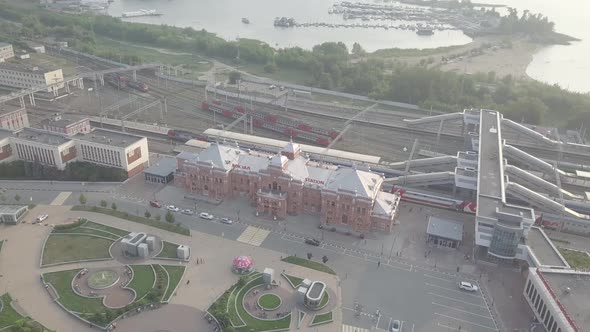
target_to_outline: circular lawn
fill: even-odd
[[[265,294],[261,296],[258,300],[258,304],[262,309],[270,311],[278,309],[281,305],[281,301],[282,302],[280,297],[274,294]]]

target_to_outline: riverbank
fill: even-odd
[[[423,50],[403,50],[399,49],[381,50],[371,53],[367,57],[379,58],[391,63],[405,63],[409,65],[421,65],[446,71],[475,74],[494,72],[496,77],[502,77],[509,75],[516,79],[531,79],[526,73],[526,69],[533,59],[533,55],[548,45],[533,42],[527,37],[518,37],[508,38],[504,36],[486,36],[484,37],[477,37],[470,43],[465,45]]]

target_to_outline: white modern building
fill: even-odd
[[[543,325],[547,332],[577,332],[590,331],[590,312],[588,308],[588,300],[590,296],[590,272],[547,268],[530,268],[523,294],[539,323]]]
[[[17,65],[6,63],[0,64],[0,85],[17,88],[24,89],[46,85],[48,86],[57,84],[53,89],[48,87],[47,92],[51,92],[55,89],[60,89],[64,87],[64,78],[62,69],[45,69],[33,66]]]
[[[79,133],[70,137],[49,131],[30,128],[25,128],[13,133],[8,130],[0,130],[0,162],[9,162],[15,160],[21,160],[36,162],[63,170],[69,162],[82,161],[125,170],[130,178],[149,166],[149,152],[146,138],[124,133],[101,129],[95,129],[85,134]]]
[[[13,47],[11,44],[0,42],[0,63],[1,63],[14,57],[15,56],[14,52]]]
[[[28,208],[25,204],[24,206],[18,205],[0,205],[0,223],[11,224],[16,224],[24,217],[28,210]]]

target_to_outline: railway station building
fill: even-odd
[[[398,195],[380,191],[384,179],[381,174],[372,172],[367,168],[327,165],[311,161],[302,154],[301,146],[290,141],[275,155],[254,151],[245,152],[237,146],[214,143],[199,154],[183,153],[177,156],[178,170],[175,176],[176,183],[192,193],[217,200],[222,200],[240,196],[247,197],[256,208],[256,215],[272,219],[283,219],[290,215],[305,213],[319,216],[322,226],[330,228],[337,228],[361,234],[371,231],[391,232],[396,215],[399,199]]]

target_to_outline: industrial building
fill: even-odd
[[[189,192],[218,200],[241,196],[248,197],[256,206],[256,215],[273,219],[282,219],[290,215],[305,213],[319,215],[321,224],[330,228],[337,228],[362,234],[375,230],[386,232],[390,232],[397,214],[398,195],[380,191],[384,178],[381,174],[372,172],[367,168],[329,165],[311,161],[302,155],[301,146],[290,141],[278,154],[269,154],[251,150],[247,151],[242,150],[236,145],[224,145],[215,143],[198,154],[185,153],[178,154],[178,170],[175,176],[175,183],[183,187]]]
[[[4,223],[7,224],[16,224],[25,216],[28,211],[28,206],[24,205],[0,205],[0,224]]]
[[[428,219],[427,232],[427,243],[431,243],[438,247],[458,248],[463,240],[463,223],[456,221],[443,219],[438,217],[430,216]]]
[[[14,131],[30,126],[29,121],[26,109],[22,108],[11,107],[10,105],[2,105],[2,109],[0,109],[0,129],[5,129]]]
[[[43,86],[48,86],[47,92],[53,92],[53,91],[64,87],[64,78],[62,69],[45,69],[20,62],[18,65],[10,63],[4,63],[0,64],[0,85],[10,87],[22,89]],[[48,87],[53,84],[52,88]]]
[[[83,161],[125,170],[130,178],[149,166],[149,152],[146,138],[124,133],[102,129],[95,129],[87,133],[78,133],[70,137],[63,134],[39,129],[25,128],[13,133],[7,130],[0,130],[0,162],[9,162],[15,160],[21,160],[36,162],[63,170],[69,162]]]
[[[10,44],[2,42],[0,42],[0,63],[2,63],[9,59],[14,58],[15,54],[14,53],[13,46]]]
[[[157,183],[166,184],[172,182],[174,178],[174,174],[176,170],[177,166],[177,162],[176,158],[168,157],[163,157],[154,163],[147,169],[144,172],[144,176],[146,181],[152,183]]]
[[[90,120],[88,118],[74,119],[64,118],[59,114],[55,114],[51,119],[47,119],[41,122],[44,130],[69,136],[75,135],[79,133],[85,134],[90,132],[91,130]]]

